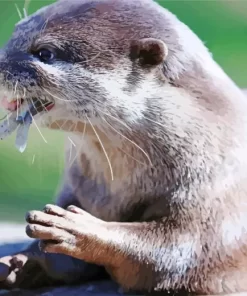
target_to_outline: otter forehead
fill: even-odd
[[[123,1],[119,0],[95,0],[91,1],[85,0],[61,0],[40,10],[28,18],[23,20],[17,24],[11,39],[8,43],[7,48],[12,51],[16,49],[25,51],[32,47],[34,42],[47,42],[62,43],[65,41],[79,40],[92,45],[96,42],[98,45],[102,42],[101,46],[110,44],[113,50],[121,49],[129,45],[129,41],[141,38],[147,38],[151,37],[165,39],[169,43],[169,37],[176,38],[176,33],[172,28],[169,18],[173,16],[168,13],[168,19],[164,18],[163,11],[159,14],[157,11],[156,3],[150,0]]]
[[[41,32],[46,20],[44,15],[40,13],[36,13],[28,18],[23,20],[17,24],[11,38],[6,45],[6,51],[11,52],[15,51],[16,50],[24,51],[28,50],[32,43],[35,37]]]

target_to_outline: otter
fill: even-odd
[[[29,289],[49,285],[78,283],[109,276],[127,291],[142,293],[162,293],[171,291],[207,295],[214,295],[247,292],[247,182],[247,127],[246,120],[247,101],[244,94],[216,63],[208,50],[197,36],[171,13],[151,0],[61,0],[40,10],[17,24],[13,35],[1,52],[0,69],[0,82],[4,91],[11,96],[15,87],[15,96],[30,101],[53,102],[55,107],[39,116],[40,125],[56,130],[69,132],[66,165],[56,205],[46,205],[42,211],[34,210],[27,214],[27,235],[35,240],[28,249],[18,254],[2,258],[0,262],[9,269],[0,272],[1,286],[8,289],[17,287]]]

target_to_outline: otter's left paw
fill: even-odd
[[[60,253],[72,256],[80,259],[84,259],[88,249],[95,248],[95,244],[98,240],[98,236],[105,222],[94,217],[88,213],[74,206],[69,206],[66,210],[54,205],[47,205],[43,211],[32,211],[27,214],[26,219],[29,224],[26,229],[27,235],[32,238],[36,238],[41,240],[40,247],[42,251],[52,253]]]

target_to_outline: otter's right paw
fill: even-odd
[[[33,255],[27,252],[27,253],[20,254],[9,256],[4,257],[0,259],[0,290],[5,289],[7,290],[17,288],[26,289],[30,289],[39,288],[44,286],[48,286],[52,285],[53,281],[46,273],[39,263],[33,259]]]
[[[23,273],[24,267],[28,259],[27,255],[21,254],[16,254],[18,255],[8,256],[4,257],[0,259],[0,288],[3,289],[8,289],[18,287],[23,278]]]

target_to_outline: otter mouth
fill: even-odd
[[[54,106],[54,102],[33,98],[28,100],[27,100],[29,107],[29,112],[34,116],[39,113],[43,111],[50,111]],[[25,101],[21,97],[21,99],[12,98],[14,99],[8,100],[5,96],[2,100],[2,104],[1,104],[4,109],[11,112],[15,112],[22,109],[21,107]],[[26,110],[27,111],[28,113],[28,110]]]
[[[3,119],[0,123],[0,139],[2,140],[9,136],[17,129],[16,138],[16,146],[19,151],[22,152],[26,149],[28,137],[29,130],[35,115],[40,114],[44,112],[48,112],[54,107],[55,103],[51,101],[43,100],[35,98],[29,99],[16,99],[14,98],[10,100],[6,96],[2,100],[1,104],[3,108],[9,112]]]

